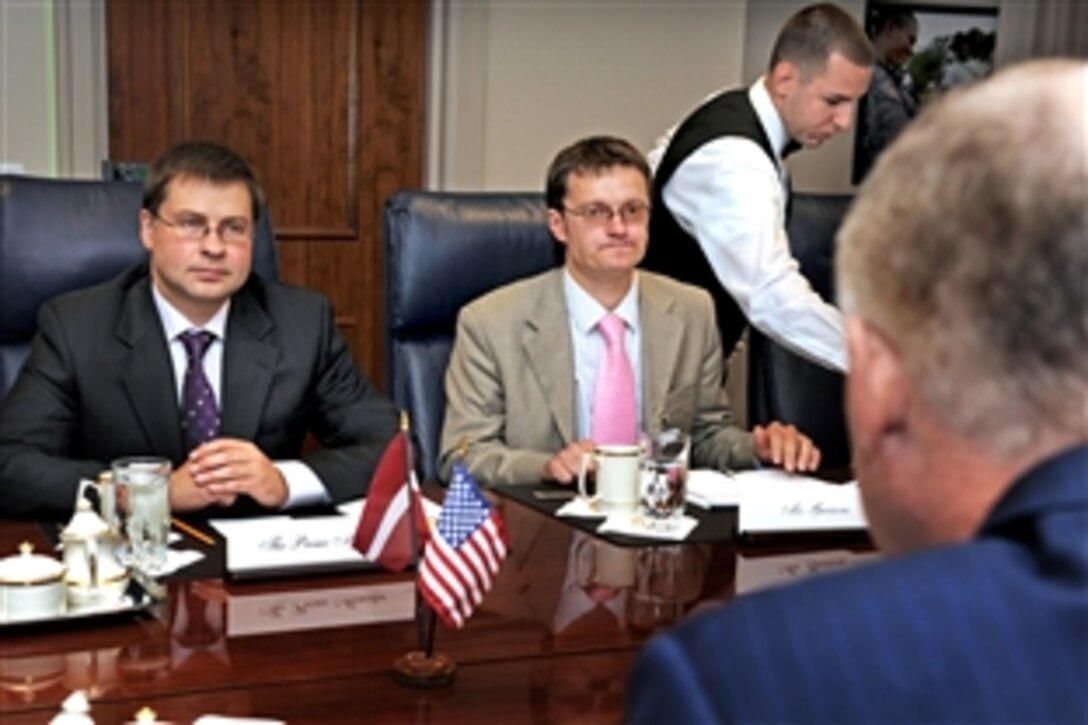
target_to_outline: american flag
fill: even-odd
[[[481,493],[477,483],[459,461],[454,467],[453,478],[434,532],[426,547],[419,569],[419,587],[428,603],[449,627],[460,629],[489,589],[507,552],[508,537],[499,512]]]

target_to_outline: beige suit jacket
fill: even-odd
[[[497,289],[464,307],[459,316],[455,341],[446,377],[447,408],[442,437],[440,463],[443,477],[448,480],[460,441],[468,443],[466,466],[479,481],[490,484],[538,482],[547,460],[576,439],[577,431],[573,352],[560,268]],[[722,356],[711,298],[704,290],[640,270],[639,283],[642,350],[642,421],[648,433],[677,426],[693,435],[692,466],[722,469],[751,467],[753,459],[751,435],[735,426],[722,383]]]

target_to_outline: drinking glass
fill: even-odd
[[[122,543],[118,555],[123,563],[151,575],[161,572],[166,565],[168,538],[170,526],[169,495],[170,461],[159,457],[137,456],[118,459],[112,463],[113,481],[118,490],[118,512],[121,523]]]
[[[640,511],[644,525],[649,529],[670,530],[684,514],[690,449],[690,436],[677,429],[670,429],[656,434],[648,434],[643,437],[645,451],[642,461],[642,474],[640,504]]]

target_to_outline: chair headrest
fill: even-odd
[[[452,331],[459,309],[467,302],[497,287],[556,265],[555,243],[547,228],[543,194],[535,193],[467,193],[410,191],[397,193],[386,204],[384,214],[386,247],[387,319],[391,336],[400,337],[442,330]]]

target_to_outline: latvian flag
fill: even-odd
[[[407,430],[401,430],[392,439],[381,458],[370,483],[362,515],[352,544],[369,560],[377,562],[389,570],[399,571],[416,562],[416,552],[413,547],[412,524],[410,517],[414,510],[416,518],[416,537],[420,545],[427,540],[427,524],[422,507],[421,496],[415,474],[411,444]]]

